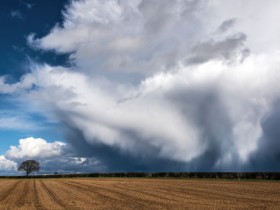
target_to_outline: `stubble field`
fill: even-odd
[[[195,209],[222,209],[280,209],[280,182],[260,181],[240,181],[218,180],[175,179],[117,178],[77,178],[67,179],[62,178],[60,179],[4,179],[0,180],[0,209],[189,209],[187,208]]]

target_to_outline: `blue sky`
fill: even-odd
[[[280,171],[280,147],[278,127],[280,120],[279,101],[280,31],[276,24],[279,16],[280,3],[276,1],[264,2],[260,0],[241,1],[177,0],[173,1],[163,0],[133,0],[129,1],[107,0],[48,1],[44,0],[6,0],[1,2],[0,15],[1,26],[0,73],[0,174],[17,174],[17,164],[26,159],[38,159],[42,167],[41,173],[67,173],[104,171]]]
[[[49,1],[42,0],[36,1],[6,0],[1,2],[0,15],[1,15],[0,22],[3,27],[0,40],[1,46],[0,53],[1,57],[0,62],[0,74],[8,77],[7,82],[11,83],[16,81],[23,75],[30,70],[28,65],[31,61],[42,62],[46,62],[52,64],[56,64],[67,65],[67,55],[56,55],[50,52],[42,52],[33,50],[27,43],[26,38],[31,32],[40,35],[46,34],[51,29],[53,25],[62,21],[61,11],[65,5],[66,1],[55,1],[50,4]],[[54,126],[49,123],[41,116],[37,114],[26,114],[24,107],[8,95],[1,95],[0,98],[1,103],[0,106],[1,110],[5,112],[15,113],[15,115],[24,115],[31,121],[35,123],[39,122],[43,126],[47,128],[39,130],[31,130],[27,129],[21,130],[9,130],[1,129],[0,136],[1,141],[0,146],[0,152],[3,153],[12,145],[18,143],[18,139],[30,136],[38,136],[53,140],[63,140],[63,136],[56,132],[53,128]]]
[[[16,78],[18,78],[29,70],[26,66],[28,62],[28,58],[44,62],[57,63],[65,64],[65,57],[55,56],[51,53],[36,52],[27,46],[26,37],[31,33],[37,33],[39,36],[47,33],[52,28],[54,24],[61,22],[62,19],[61,12],[66,2],[60,0],[50,3],[44,0],[34,1],[4,0],[1,3],[0,13],[1,11],[1,17],[0,21],[1,25],[5,26],[1,34],[2,39],[1,40],[1,74],[8,74]],[[18,15],[13,16],[14,13]]]

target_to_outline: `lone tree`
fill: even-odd
[[[38,171],[40,170],[40,166],[38,162],[34,160],[25,160],[27,161],[23,161],[18,168],[18,171],[24,171],[26,172],[26,176],[27,176],[32,172]]]

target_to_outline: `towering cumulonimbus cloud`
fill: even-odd
[[[69,68],[57,66],[34,64],[31,71],[18,83],[11,86],[0,80],[0,85],[5,87],[6,92],[18,92],[38,107],[37,111],[44,109],[44,115],[55,119],[63,125],[66,138],[76,151],[85,157],[95,157],[108,171],[125,170],[198,170],[208,171],[219,170],[279,170],[280,164],[279,157],[280,153],[277,126],[279,119],[280,74],[279,70],[280,62],[279,46],[270,44],[278,42],[279,37],[268,35],[273,29],[277,35],[280,31],[267,24],[276,14],[268,14],[268,10],[276,10],[280,5],[275,2],[268,2],[264,8],[262,1],[235,1],[235,6],[230,8],[223,0],[214,2],[199,0],[154,1],[142,0],[125,1],[109,0],[105,1],[93,0],[71,1],[63,12],[64,22],[60,25],[56,25],[45,37],[36,37],[35,33],[28,37],[29,44],[36,49],[45,50],[53,50],[57,53],[70,53],[70,58],[74,65]],[[267,28],[258,32],[258,36],[254,35],[256,25]],[[256,3],[256,8],[246,10]],[[262,9],[264,13],[255,13]],[[257,18],[249,18],[254,14]]]

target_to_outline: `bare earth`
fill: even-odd
[[[34,179],[24,180],[0,179],[0,209],[103,209],[266,209],[280,209],[280,182],[266,181],[240,181],[218,180],[175,179],[113,178],[80,178],[64,179]]]

